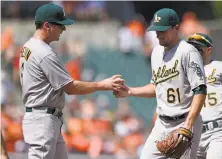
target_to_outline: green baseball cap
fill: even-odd
[[[180,23],[179,20],[179,18],[176,12],[172,9],[167,8],[163,8],[163,9],[158,10],[154,15],[153,19],[152,24],[148,29],[148,31],[164,31],[168,30],[171,26],[175,26],[175,25]]]
[[[187,42],[191,44],[194,44],[205,47],[211,47],[212,45],[212,38],[206,34],[200,33],[196,33],[188,37],[188,41]]]
[[[65,13],[62,7],[59,6],[54,4],[48,3],[50,4],[46,4],[38,8],[35,15],[35,22],[50,22],[59,24],[64,25],[70,25],[74,23],[74,21],[65,17]]]

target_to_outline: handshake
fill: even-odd
[[[125,84],[125,80],[124,79],[123,80],[121,75],[115,75],[111,77],[104,80],[100,81],[102,84],[105,89],[106,87],[106,90],[111,90],[113,91],[113,95],[117,98],[122,98],[126,97],[130,95],[130,88]]]

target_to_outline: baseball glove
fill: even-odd
[[[189,130],[185,128],[181,127],[173,131],[164,139],[160,141],[157,141],[156,145],[159,151],[165,156],[171,158],[180,159],[181,156],[190,148],[192,143],[193,133]]]

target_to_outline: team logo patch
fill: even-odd
[[[191,68],[193,68],[193,70],[196,74],[199,78],[200,76],[200,80],[203,80],[203,73],[199,65],[200,64],[198,64],[193,61],[191,63],[190,62],[188,67]]]

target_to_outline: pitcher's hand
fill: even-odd
[[[103,85],[103,86],[105,90],[111,90],[116,91],[124,88],[124,86],[125,80],[121,78],[123,77],[120,75],[115,75],[111,77],[103,80],[99,82]]]
[[[113,91],[113,95],[117,98],[122,98],[130,96],[130,88],[124,83],[123,87],[120,89]]]

